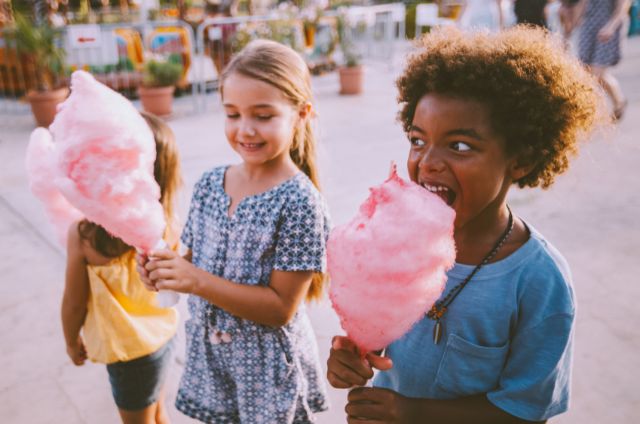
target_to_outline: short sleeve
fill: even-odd
[[[518,331],[512,340],[508,359],[501,375],[497,389],[487,394],[488,400],[501,409],[522,419],[533,421],[541,421],[566,411],[568,406],[571,373],[573,326],[574,314],[560,313],[548,317],[533,327]]]
[[[181,236],[181,242],[188,248],[192,250],[195,225],[200,215],[200,209],[202,206],[202,200],[204,189],[205,178],[204,177],[198,181],[194,187],[193,193],[187,218]]]
[[[328,217],[324,203],[319,196],[305,196],[287,203],[284,210],[276,240],[274,269],[285,271],[305,271],[324,272],[326,265],[326,243],[328,236]]]

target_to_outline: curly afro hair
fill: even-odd
[[[578,141],[587,136],[605,119],[603,97],[596,81],[578,61],[565,52],[559,41],[542,29],[520,26],[495,34],[479,32],[465,33],[453,28],[438,29],[424,36],[418,43],[419,50],[410,57],[403,75],[397,81],[399,92],[398,100],[401,106],[399,117],[406,132],[410,129],[417,104],[423,96],[431,93],[478,101],[488,106],[492,129],[506,139],[506,154],[519,156],[522,163],[535,166],[529,174],[515,182],[521,187],[550,187],[556,175],[568,169],[569,155],[576,153]]]

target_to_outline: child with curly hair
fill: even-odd
[[[337,389],[364,385],[379,368],[372,387],[354,387],[349,393],[346,408],[348,422],[405,423],[431,422],[462,423],[492,423],[542,422],[568,409],[574,324],[576,307],[569,268],[561,255],[532,225],[515,215],[507,203],[507,193],[512,186],[549,188],[557,175],[567,170],[570,155],[575,153],[578,141],[591,133],[605,117],[602,98],[593,77],[543,30],[519,27],[496,34],[466,33],[447,28],[426,35],[398,81],[401,121],[409,139],[408,172],[411,180],[437,195],[455,210],[454,236],[457,248],[456,264],[448,273],[448,280],[439,302],[403,337],[387,347],[385,356],[369,352],[363,360],[352,342],[345,337],[335,336],[328,361],[328,380]]]

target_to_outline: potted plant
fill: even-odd
[[[175,86],[182,77],[183,67],[179,58],[175,59],[171,57],[152,56],[146,60],[143,66],[142,79],[142,83],[138,90],[143,109],[158,116],[165,116],[170,115],[172,111],[173,95],[175,90]]]
[[[29,22],[24,16],[16,14],[16,22],[14,34],[18,53],[23,59],[28,69],[25,76],[36,76],[27,87],[26,97],[30,104],[35,119],[38,126],[48,127],[54,119],[57,105],[66,99],[69,91],[66,86],[65,51],[57,44],[59,40],[59,32],[46,23],[35,25]]]
[[[364,73],[364,69],[361,63],[361,58],[349,35],[349,31],[345,14],[338,14],[337,19],[337,29],[340,47],[342,52],[343,64],[338,68],[340,85],[340,94],[351,95],[361,93],[363,88]]]
[[[305,48],[309,49],[313,48],[315,43],[315,36],[321,19],[323,14],[323,9],[319,6],[310,5],[300,11],[300,15],[302,19],[302,24]]]

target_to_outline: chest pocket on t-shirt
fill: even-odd
[[[487,347],[474,344],[455,334],[451,334],[448,339],[446,349],[437,372],[435,382],[436,390],[443,392],[442,395],[448,394],[452,397],[457,397],[485,393],[496,387],[508,353],[509,343],[499,347]]]

